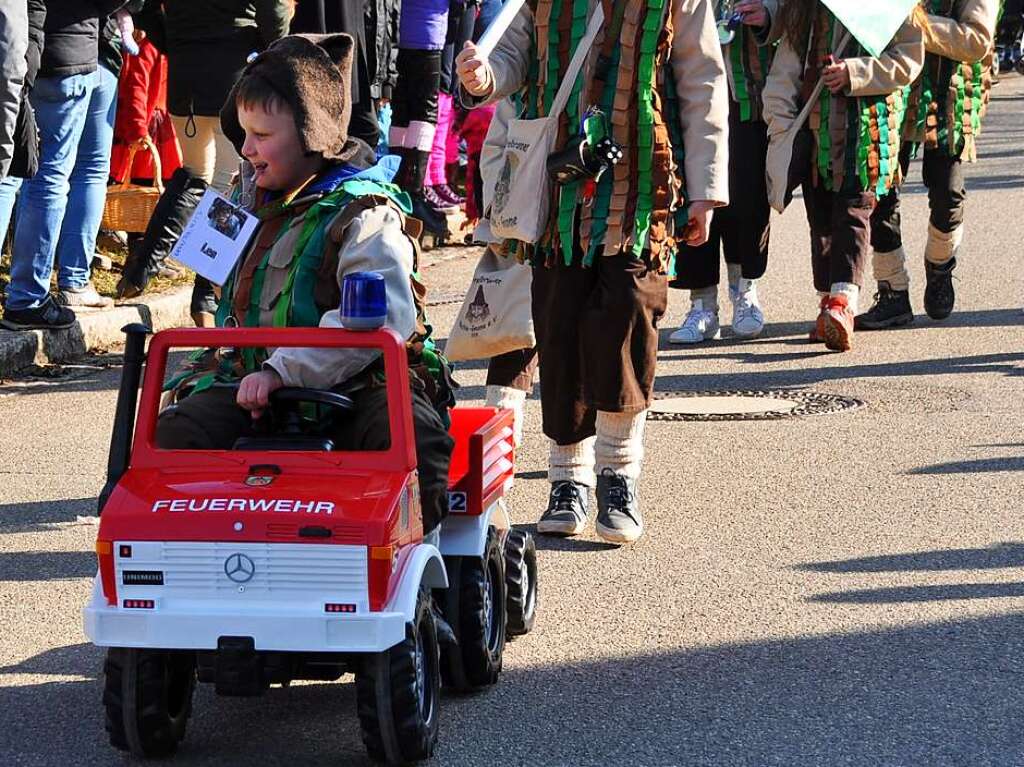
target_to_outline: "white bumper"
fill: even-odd
[[[107,603],[98,574],[90,600],[82,612],[86,636],[98,646],[167,649],[217,650],[220,637],[252,637],[256,651],[335,652],[351,653],[380,652],[404,640],[407,623],[413,618],[419,587],[444,588],[448,584],[440,554],[432,545],[416,545],[405,558],[397,589],[383,611],[368,610],[366,548],[362,546],[265,544],[177,543],[118,541],[114,543],[118,605]],[[245,583],[234,582],[228,574],[241,554],[248,564]],[[133,575],[159,575],[160,584],[128,583]],[[341,603],[354,611],[341,613],[324,612],[326,603]],[[153,606],[129,607],[130,601],[145,601]]]
[[[388,649],[405,638],[406,617],[400,612],[381,612],[365,614],[324,615],[276,613],[263,615],[250,612],[226,612],[222,610],[161,610],[159,606],[152,609],[127,609],[110,606],[95,588],[93,598],[83,611],[85,634],[95,644],[101,646],[215,650],[221,636],[244,636],[253,638],[256,650],[319,652],[378,652]]]

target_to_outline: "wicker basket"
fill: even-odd
[[[129,149],[126,174],[123,183],[108,187],[101,226],[104,229],[138,233],[144,232],[160,197],[163,193],[162,170],[158,151],[152,142],[146,142],[143,148],[149,151],[153,159],[154,179],[155,186],[143,186],[131,183],[131,173],[136,152],[141,148],[138,144],[133,144]]]

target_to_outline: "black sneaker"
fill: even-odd
[[[548,506],[537,525],[537,531],[542,534],[569,536],[579,534],[585,529],[588,517],[588,488],[584,485],[571,481],[557,481],[552,483]]]
[[[34,329],[49,330],[56,330],[69,328],[75,324],[76,316],[73,311],[65,307],[59,306],[49,294],[40,307],[20,310],[5,308],[3,318],[0,322],[0,326],[10,330],[30,330]]]
[[[411,195],[413,208],[412,216],[422,222],[425,229],[437,238],[445,239],[449,236],[447,220],[443,213],[436,210],[420,195]]]
[[[630,543],[640,538],[643,532],[643,520],[637,504],[636,480],[616,473],[606,467],[597,478],[596,493],[598,508],[596,531],[604,540],[615,543]]]
[[[878,290],[874,296],[874,304],[869,310],[855,317],[855,330],[873,330],[906,325],[913,321],[913,314],[909,299],[909,290],[893,290],[888,281],[879,281]]]
[[[938,266],[929,262],[925,262],[926,287],[924,295],[924,306],[929,317],[936,320],[941,320],[946,318],[952,313],[955,302],[955,293],[952,281],[952,274],[956,264],[956,259],[952,258],[947,262]]]

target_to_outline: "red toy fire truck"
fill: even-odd
[[[488,408],[455,408],[451,413],[455,446],[450,473],[450,515],[441,526],[438,546],[423,541],[405,345],[391,330],[263,329],[182,329],[157,333],[145,353],[146,327],[126,327],[127,341],[96,547],[100,567],[83,617],[87,636],[106,649],[104,703],[111,744],[140,756],[169,756],[183,738],[196,681],[213,683],[221,695],[258,695],[270,685],[300,680],[333,680],[354,673],[362,738],[372,759],[402,764],[430,757],[437,741],[441,686],[464,692],[494,683],[501,669],[505,637],[528,632],[536,611],[536,553],[530,534],[512,529],[502,498],[513,476],[512,413]],[[154,434],[168,354],[173,347],[374,347],[382,352],[388,397],[391,448],[382,452],[336,451],[308,432],[310,403],[343,409],[347,398],[323,390],[283,389],[271,402],[286,432],[223,451],[169,451],[156,448]],[[135,413],[144,362],[145,371],[137,420]]]

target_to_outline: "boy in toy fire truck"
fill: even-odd
[[[224,286],[216,319],[219,326],[300,326],[341,327],[339,312],[340,286],[346,273],[374,271],[384,276],[388,307],[385,325],[408,339],[414,425],[424,532],[433,531],[448,512],[447,481],[452,442],[445,428],[445,412],[453,402],[446,363],[433,349],[422,315],[422,288],[414,279],[414,240],[405,214],[412,209],[407,195],[391,183],[396,168],[387,159],[376,165],[373,151],[364,142],[348,136],[353,39],[346,34],[320,36],[291,35],[277,41],[247,65],[221,112],[222,129],[244,159],[234,191],[235,199],[261,220],[255,236]],[[284,385],[340,391],[353,399],[357,409],[332,427],[331,439],[345,449],[377,450],[389,447],[387,401],[378,352],[352,349],[302,348],[246,349],[208,350],[193,355],[186,369],[167,383],[174,403],[160,414],[156,436],[157,446],[167,449],[230,449],[237,439],[254,434],[254,423],[268,407],[270,394]],[[237,390],[222,384],[240,381]]]

